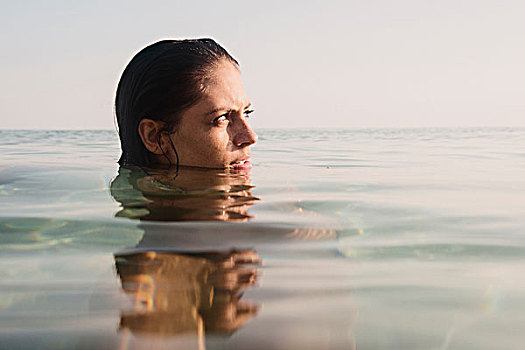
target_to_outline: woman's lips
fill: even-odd
[[[234,169],[248,169],[252,167],[252,165],[250,161],[248,160],[244,160],[242,161],[234,162],[229,165]]]

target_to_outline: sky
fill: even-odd
[[[119,1],[24,1],[2,2],[0,14],[0,129],[114,129],[114,94],[121,72],[134,54],[145,46],[158,40],[209,37],[218,41],[239,61],[248,94],[255,108],[252,123],[254,128],[324,127],[337,128],[394,127],[525,126],[525,1],[450,0],[432,1],[428,0],[296,1],[227,1]]]

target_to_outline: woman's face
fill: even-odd
[[[245,91],[239,70],[229,61],[223,60],[212,72],[205,89],[205,93],[199,102],[184,112],[174,132],[170,134],[171,140],[179,156],[179,165],[219,168],[245,169],[251,167],[249,160],[251,153],[249,147],[257,141],[257,136],[248,124],[248,117],[251,112],[248,98]]]

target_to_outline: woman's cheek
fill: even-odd
[[[229,135],[226,128],[222,129],[218,129],[214,132],[210,134],[210,142],[213,146],[212,147],[217,151],[223,153],[221,152],[225,152],[228,150],[229,136]]]
[[[220,164],[215,163],[219,160],[222,160],[223,156],[223,152],[215,134],[210,132],[203,138],[199,140],[195,139],[195,148],[193,149],[199,150],[198,154],[204,155],[204,158],[208,160],[213,162],[215,164],[210,164],[216,166]]]

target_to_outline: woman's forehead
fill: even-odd
[[[248,97],[246,93],[240,72],[233,64],[227,62],[214,69],[206,85],[202,98],[198,104],[201,107],[205,109],[214,109],[224,107],[230,109],[242,109],[250,104]]]

